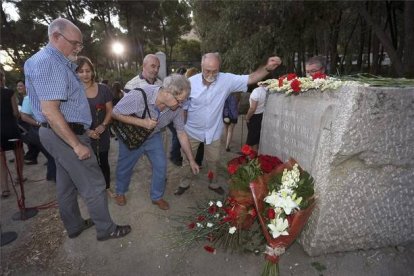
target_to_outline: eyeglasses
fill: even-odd
[[[79,50],[83,49],[84,46],[82,42],[71,40],[68,39],[61,33],[58,34],[60,35],[69,43],[74,47],[79,49]]]
[[[181,100],[177,98],[177,97],[173,95],[174,98],[178,103],[179,104],[183,103],[185,100]]]
[[[314,74],[318,72],[321,72],[319,71],[323,68],[319,68],[319,69],[306,70],[306,74]]]

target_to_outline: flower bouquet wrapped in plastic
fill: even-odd
[[[262,275],[278,275],[279,271],[278,262],[280,257],[285,251],[295,240],[307,222],[315,205],[313,185],[313,179],[307,172],[302,170],[294,159],[290,159],[288,162],[280,166],[270,173],[250,183],[250,187],[260,224],[267,243],[265,252],[267,261]]]

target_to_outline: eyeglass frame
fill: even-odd
[[[58,32],[59,35],[61,36],[69,43],[74,47],[79,48],[81,51],[84,47],[84,44],[81,42],[67,39],[62,33]]]

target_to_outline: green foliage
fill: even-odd
[[[254,180],[258,177],[264,173],[261,169],[259,161],[256,157],[255,159],[251,160],[248,161],[247,164],[241,165],[233,175],[231,175],[230,180],[230,189],[233,190],[250,191],[250,187],[249,186],[250,182]]]

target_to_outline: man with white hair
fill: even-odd
[[[63,18],[57,18],[48,27],[49,44],[26,61],[24,68],[26,79],[26,85],[36,120],[40,123],[39,135],[42,144],[55,159],[57,171],[56,180],[56,189],[60,215],[69,237],[74,238],[90,227],[96,224],[97,237],[99,241],[115,238],[120,238],[128,234],[132,230],[129,225],[119,226],[112,221],[108,208],[107,195],[105,188],[105,181],[97,161],[93,156],[89,138],[86,132],[89,130],[92,121],[89,107],[83,85],[78,78],[75,70],[77,66],[73,62],[83,47],[82,34],[78,27],[68,20]],[[81,215],[77,198],[79,192],[88,209],[91,219],[84,220]]]
[[[222,117],[225,100],[232,92],[237,91],[247,92],[248,85],[256,83],[261,80],[273,70],[277,68],[282,62],[280,58],[275,56],[268,58],[267,64],[261,67],[249,75],[238,75],[220,72],[221,59],[218,53],[208,53],[203,55],[201,63],[202,73],[193,76],[189,79],[191,83],[191,91],[188,102],[187,111],[188,116],[185,129],[190,138],[190,143],[194,154],[200,142],[204,142],[204,155],[208,166],[209,174],[209,178],[212,180],[208,188],[213,191],[221,195],[224,194],[224,190],[217,182],[217,164],[220,158],[220,149],[221,145],[220,140],[223,129],[223,122]],[[192,175],[187,175],[181,182],[178,188],[175,192],[176,195],[181,195],[189,188],[192,180]]]

